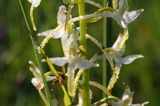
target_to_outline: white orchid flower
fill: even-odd
[[[93,37],[89,35],[85,36],[88,38],[99,47],[102,52],[104,53],[103,56],[98,56],[97,54],[97,56],[93,58],[95,60],[103,58],[104,56],[108,59],[112,66],[114,62],[115,63],[113,68],[117,68],[115,67],[119,68],[123,65],[121,64],[129,64],[131,63],[138,58],[142,58],[144,56],[140,55],[131,55],[124,57],[122,57],[125,51],[125,43],[128,38],[128,30],[125,30],[124,34],[120,34],[117,39],[115,43],[114,43],[112,47],[104,49],[103,48],[100,42]]]
[[[133,100],[133,96],[134,92],[131,92],[130,88],[127,86],[121,99],[122,100],[118,100],[118,101],[113,103],[112,106],[143,106],[149,103],[150,102],[145,102],[141,104],[132,104]]]
[[[115,66],[116,67],[120,68],[122,64],[129,64],[131,63],[138,58],[142,58],[144,56],[140,55],[131,55],[124,57],[122,57],[125,51],[125,43],[128,38],[128,31],[124,32],[124,34],[120,34],[117,39],[116,41],[110,49],[106,51],[105,55],[113,60],[114,60]]]
[[[125,43],[128,38],[128,31],[129,30],[125,29],[124,33],[119,35],[115,43],[114,43],[112,47],[104,49],[103,48],[99,41],[98,41],[94,38],[91,36],[87,35],[86,37],[88,38],[98,46],[103,53],[103,55],[98,55],[93,58],[93,60],[105,58],[107,58],[107,60],[108,60],[112,70],[113,70],[113,74],[108,86],[108,90],[111,90],[115,84],[119,76],[120,70],[122,65],[125,64],[125,65],[128,64],[132,63],[135,60],[139,58],[141,58],[144,56],[140,55],[131,55],[124,57],[122,57],[125,51]]]
[[[54,29],[50,29],[50,30],[39,33],[38,36],[45,36],[46,37],[41,44],[41,47],[44,48],[44,47],[52,37],[54,39],[62,38],[63,40],[67,39],[69,35],[68,34],[66,30],[66,24],[67,12],[66,7],[62,5],[61,7],[60,5],[57,15],[57,20],[58,26]],[[68,17],[71,18],[71,17],[72,16]]]
[[[31,61],[29,61],[29,68],[32,73],[33,73],[34,77],[34,79],[33,77],[31,81],[32,83],[36,88],[36,89],[41,90],[44,86],[44,84],[42,78],[41,73],[38,67]],[[48,76],[47,75],[46,80],[49,81],[56,79],[56,77],[54,76]]]
[[[119,25],[123,28],[127,28],[127,25],[136,19],[144,10],[145,9],[140,9],[129,12],[127,11],[129,10],[128,1],[126,0],[120,0],[119,3],[119,8],[114,12],[109,15],[110,16],[115,20],[116,20]]]

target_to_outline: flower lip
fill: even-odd
[[[31,83],[32,81],[32,84],[37,88],[35,89],[41,90],[42,89],[44,85],[41,81],[36,78],[32,78]]]

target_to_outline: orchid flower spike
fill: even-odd
[[[112,106],[143,106],[149,103],[150,102],[145,102],[141,104],[132,104],[133,100],[133,96],[134,92],[131,92],[130,88],[127,86],[121,99],[122,100],[118,100],[118,101],[113,103]]]
[[[127,11],[129,10],[128,1],[126,0],[120,0],[119,3],[119,8],[114,12],[110,14],[111,17],[115,20],[116,20],[119,25],[123,28],[127,28],[128,24],[134,21],[144,10],[145,9],[140,9],[129,12]]]
[[[29,68],[32,73],[33,73],[34,77],[34,79],[33,77],[31,81],[32,83],[36,88],[37,90],[41,90],[44,86],[44,84],[42,78],[41,73],[38,67],[31,61],[29,61]],[[49,81],[56,79],[56,77],[54,76],[48,76],[47,75],[46,80]]]
[[[33,30],[36,31],[37,30],[36,27],[33,15],[34,8],[38,7],[40,5],[41,1],[42,0],[27,0],[31,3],[30,14],[31,21],[33,28]]]

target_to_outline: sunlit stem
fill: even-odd
[[[112,89],[116,83],[119,77],[120,72],[120,68],[119,68],[115,69],[115,71],[113,73],[111,78],[107,87],[110,92],[112,91]]]
[[[38,90],[39,94],[46,106],[50,106],[45,96],[41,90]]]
[[[33,29],[35,32],[37,30],[36,27],[33,15],[34,7],[35,6],[31,5],[30,12],[30,17]]]
[[[82,102],[83,100],[82,105],[85,106],[90,106],[91,104],[90,98],[89,87],[89,71],[85,71],[83,72],[82,81]],[[86,53],[86,24],[85,20],[80,20],[79,24],[80,22],[80,43],[82,46],[82,50],[85,50],[82,52]],[[79,0],[78,4],[78,8],[79,16],[84,16],[85,14],[85,1],[83,0]]]

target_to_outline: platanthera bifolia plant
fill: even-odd
[[[59,6],[59,9],[57,13],[57,18],[53,17],[57,22],[57,26],[54,28],[43,32],[39,32],[34,16],[34,9],[43,4],[44,0],[41,5],[41,0],[28,0],[31,5],[29,14],[30,19],[28,19],[23,6],[21,0],[19,1],[21,8],[29,34],[33,46],[36,59],[36,65],[33,61],[29,60],[29,69],[33,74],[34,77],[31,80],[31,82],[37,90],[45,105],[48,106],[92,106],[90,105],[97,106],[143,106],[149,103],[145,102],[140,104],[133,104],[133,93],[127,85],[123,95],[120,99],[114,95],[114,92],[111,92],[120,76],[121,67],[124,65],[127,65],[140,58],[144,56],[139,54],[124,56],[125,51],[126,43],[129,37],[128,25],[136,19],[144,10],[140,9],[132,11],[129,11],[128,0],[114,0],[110,1],[104,0],[104,4],[98,3],[92,0],[63,0],[64,4]],[[113,43],[111,47],[106,47],[103,43],[99,41],[92,35],[87,32],[87,28],[89,23],[95,23],[100,21],[98,20],[104,19],[104,23],[106,18],[112,18],[123,31],[117,36],[117,40]],[[95,81],[91,81],[88,74],[93,72],[92,68],[97,69],[97,67],[102,67],[102,65],[98,62],[107,60],[112,74],[107,84],[102,84]],[[60,39],[61,45],[62,48],[64,56],[53,56],[49,57],[45,49],[49,41],[50,42]],[[93,92],[90,88],[92,86],[99,89],[105,94],[102,99],[95,102],[91,102],[91,100],[97,92]],[[94,54],[88,53],[88,46],[86,40],[89,40],[96,46],[98,51]],[[93,6],[98,10],[90,14],[86,14],[85,4],[89,4]],[[62,96],[61,99],[57,99],[54,92],[50,92],[56,87],[54,86],[59,85]],[[79,16],[75,17],[72,16],[72,12],[75,7],[78,7],[78,12]],[[44,39],[39,43],[35,38],[40,37]],[[47,64],[48,69],[42,67]],[[105,38],[106,34],[105,33],[101,36]],[[97,72],[107,71],[105,70],[101,70]],[[105,25],[103,29],[106,30]],[[55,3],[58,0],[54,0]],[[99,34],[99,32],[96,33]]]

